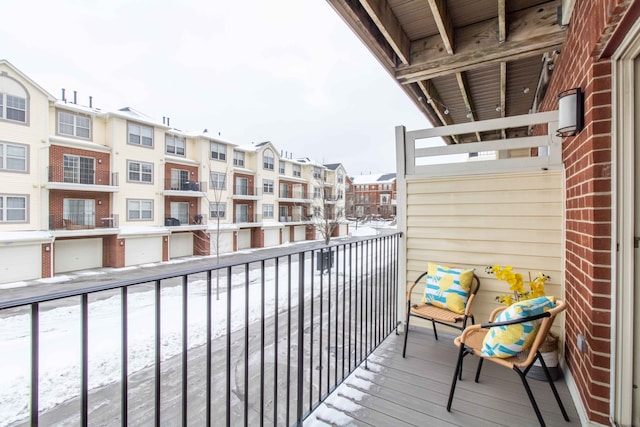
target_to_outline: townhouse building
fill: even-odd
[[[47,277],[64,272],[103,267],[123,267],[163,261],[186,256],[220,254],[242,249],[268,247],[284,243],[318,238],[311,219],[318,207],[329,201],[333,208],[330,214],[338,220],[344,216],[344,179],[346,172],[342,165],[329,167],[279,152],[272,142],[239,145],[208,132],[185,132],[171,126],[169,117],[157,120],[129,107],[110,112],[94,107],[91,97],[80,102],[77,93],[63,93],[59,100],[6,60],[0,61],[0,283]],[[348,234],[347,223],[341,225],[336,235]]]
[[[354,194],[355,218],[376,218],[387,219],[394,218],[397,212],[396,173],[387,173],[389,174],[363,175],[351,177],[354,189]]]

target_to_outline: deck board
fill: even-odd
[[[423,328],[412,328],[409,335],[406,359],[402,357],[403,336],[392,334],[369,357],[367,363],[360,366],[305,422],[306,426],[324,425],[385,426],[537,426],[538,422],[518,375],[498,365],[488,362],[484,364],[479,384],[474,382],[477,359],[472,357],[465,358],[463,381],[458,382],[451,412],[445,410],[457,355],[457,349],[452,342],[455,335],[439,332],[439,340],[435,340],[431,331]],[[580,426],[580,421],[564,379],[559,379],[555,383],[571,421],[565,421],[547,383],[543,381],[529,380],[530,386],[548,426]]]

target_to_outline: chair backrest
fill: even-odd
[[[537,352],[543,343],[552,326],[556,316],[567,308],[566,302],[562,300],[556,300],[554,308],[548,311],[549,317],[542,318],[541,322],[534,341],[529,351],[527,359],[523,362],[517,365],[526,366],[533,363]]]
[[[465,304],[465,313],[468,314],[469,308],[473,299],[477,293],[480,288],[480,281],[478,276],[474,272],[471,287],[467,301]],[[426,276],[428,275],[428,271],[426,271],[421,274],[407,290],[407,301],[410,301],[412,291],[417,284],[423,284],[426,289]],[[420,287],[417,289],[422,289],[422,294],[425,294],[425,289]]]

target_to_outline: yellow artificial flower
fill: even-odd
[[[503,304],[508,306],[515,302],[536,298],[545,295],[544,285],[551,277],[539,272],[533,281],[531,279],[531,274],[529,274],[529,281],[530,291],[525,291],[524,284],[524,279],[522,275],[518,273],[514,273],[512,267],[508,265],[506,266],[494,265],[486,268],[486,272],[490,274],[494,274],[498,280],[508,282],[511,293],[497,296],[496,300]]]

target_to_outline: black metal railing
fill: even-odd
[[[101,215],[94,213],[82,213],[80,214],[53,214],[49,215],[49,230],[76,230],[102,228],[119,228],[119,218],[118,214],[113,214]]]
[[[75,184],[94,185],[118,186],[118,173],[105,170],[97,170],[91,169],[83,170],[59,166],[50,166],[47,167],[48,181],[49,182]]]
[[[22,387],[6,384],[13,390],[25,390],[14,414],[6,414],[10,423],[51,424],[78,423],[83,426],[99,424],[190,425],[299,425],[396,328],[398,292],[398,257],[400,233],[372,238],[355,238],[348,242],[274,256],[257,257],[251,262],[221,262],[215,267],[195,269],[101,285],[8,302],[0,302],[0,322],[22,315],[25,332],[14,333],[26,343],[9,348],[0,357],[23,357],[29,371],[14,375]],[[58,330],[75,323],[79,361],[65,369],[55,367],[55,381],[49,384],[48,359],[53,339],[57,358],[64,358],[65,347],[74,347],[60,340]],[[73,395],[64,395],[59,402],[41,404],[41,397],[52,387],[60,394],[75,388]],[[95,343],[103,342],[113,332],[116,344],[110,349],[94,350]],[[100,327],[106,316],[113,316],[117,328]],[[107,381],[94,381],[91,377],[104,371],[113,376]],[[149,361],[140,361],[144,348],[149,348]],[[99,309],[111,303],[112,310]]]
[[[206,186],[207,184],[206,182],[202,182],[191,180],[179,178],[180,179],[172,178],[166,178],[165,181],[165,190],[181,191],[185,191],[206,192],[207,190]]]

